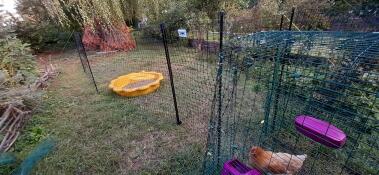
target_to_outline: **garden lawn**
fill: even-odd
[[[184,174],[197,174],[201,166],[204,148],[204,144],[187,144],[182,140],[190,140],[185,127],[175,125],[174,120],[161,119],[154,117],[146,110],[142,110],[139,105],[109,92],[96,93],[93,86],[83,71],[75,52],[55,61],[61,72],[59,76],[51,82],[43,97],[43,102],[39,110],[32,116],[22,134],[16,143],[13,151],[17,153],[19,160],[23,159],[40,141],[47,137],[54,137],[57,141],[57,148],[43,160],[38,165],[34,170],[34,174]]]

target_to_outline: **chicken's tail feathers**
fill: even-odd
[[[295,157],[299,158],[299,159],[304,161],[307,157],[307,154],[302,154],[304,155],[298,155]]]

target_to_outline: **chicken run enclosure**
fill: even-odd
[[[198,30],[186,31],[186,35],[177,33],[177,28],[171,24],[152,27],[150,30],[158,31],[159,35],[152,35],[143,30],[132,31],[137,47],[127,52],[98,52],[85,49],[80,39],[80,34],[75,34],[81,63],[84,71],[100,95],[109,95],[134,103],[146,113],[144,117],[155,120],[159,123],[178,124],[178,135],[163,134],[169,144],[153,148],[152,152],[168,150],[176,152],[183,151],[185,147],[196,146],[200,147],[200,155],[191,155],[200,161],[190,169],[183,169],[182,174],[219,174],[225,161],[236,158],[250,166],[250,148],[255,145],[274,152],[283,152],[295,155],[308,154],[299,174],[378,174],[379,138],[378,128],[379,92],[379,33],[370,32],[290,31],[270,31],[239,34],[224,30],[224,18],[221,14],[218,22]],[[110,81],[119,76],[141,71],[152,71],[162,73],[164,79],[157,91],[147,95],[130,98],[120,97],[111,92],[108,88]],[[332,124],[343,131],[347,137],[346,143],[340,148],[330,148],[307,137],[296,130],[294,122],[297,115],[308,115]],[[154,163],[158,158],[153,156],[148,163]],[[151,142],[163,142],[158,139],[152,139]],[[101,63],[99,59],[108,59]]]

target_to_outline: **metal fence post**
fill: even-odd
[[[280,65],[279,82],[278,82],[275,96],[274,100],[273,109],[273,113],[272,128],[271,126],[272,131],[274,131],[276,127],[276,122],[278,110],[279,96],[281,92],[281,88],[282,83],[283,75],[284,68],[286,63],[283,57],[280,57],[279,60]],[[295,10],[295,8],[292,8],[291,14],[289,27],[288,30],[291,31],[292,29],[293,22]],[[285,49],[286,53],[282,56],[289,56],[289,52],[287,48],[288,46],[288,44],[285,45]]]
[[[176,117],[176,121],[177,125],[180,125],[182,123],[179,117],[179,115],[177,103],[175,88],[174,83],[172,70],[171,66],[171,62],[168,48],[167,39],[167,35],[166,28],[164,23],[162,23],[161,25],[160,23],[161,34],[162,32],[163,43],[165,51],[166,58],[169,74],[170,79],[171,87],[173,98],[175,111]]]
[[[291,31],[292,29],[293,21],[295,10],[295,8],[292,8],[290,21],[289,28],[288,30]]]
[[[281,15],[280,28],[279,30],[282,31],[283,27],[284,15]]]
[[[222,120],[221,116],[222,110],[222,81],[223,63],[224,59],[223,52],[223,42],[224,22],[224,17],[225,13],[223,11],[219,13],[219,23],[220,27],[219,32],[219,62],[217,74],[217,78],[216,78],[218,85],[218,103],[217,130],[217,168],[220,164],[221,142],[221,134]]]
[[[93,83],[97,93],[99,93],[99,91],[93,74],[88,58],[86,54],[86,51],[82,42],[82,37],[80,33],[78,32],[76,32],[75,35],[76,45],[83,68],[86,73],[90,73],[91,77]],[[84,64],[87,64],[88,66],[88,71],[90,72],[86,72],[86,70]],[[83,63],[83,61],[81,55],[82,54],[85,60]]]
[[[84,72],[86,72],[86,68],[85,68],[81,53],[79,45],[80,45],[81,39],[80,34],[77,32],[75,32],[74,35],[76,46],[78,53],[81,63],[82,67]]]

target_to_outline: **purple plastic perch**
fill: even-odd
[[[238,160],[236,159],[232,159],[234,160],[230,160],[224,163],[223,169],[221,173],[221,175],[261,175],[261,174],[258,170],[254,169],[251,168],[247,166]]]
[[[346,140],[346,134],[341,130],[328,122],[314,118],[314,117],[304,115],[300,115],[296,117],[295,122],[296,129],[301,133],[315,141],[320,143],[326,146],[334,148],[340,148],[345,144]]]

